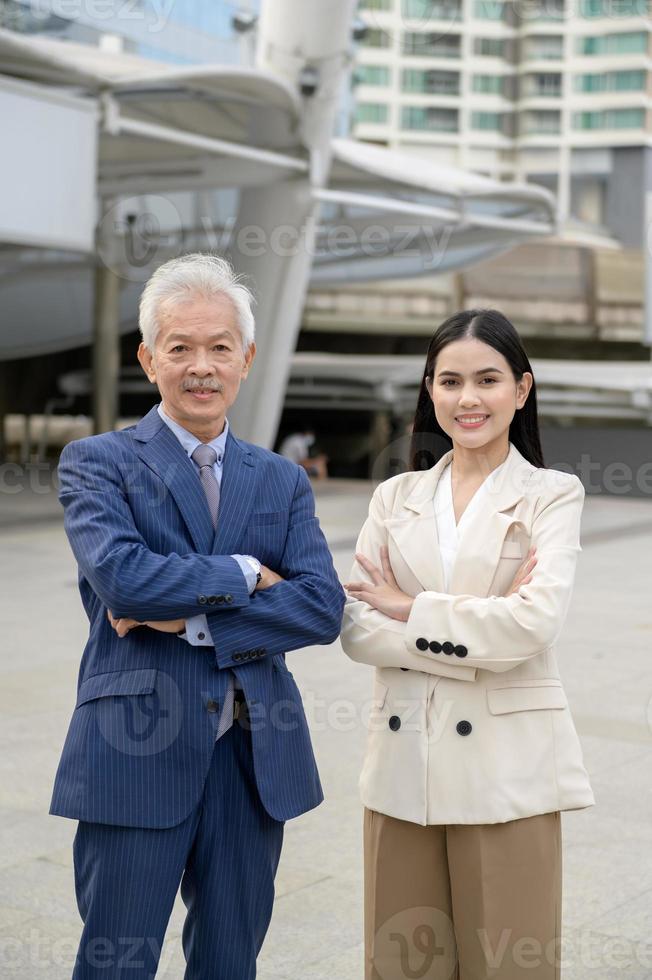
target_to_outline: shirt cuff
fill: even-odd
[[[178,634],[181,638],[185,640],[190,644],[196,646],[214,646],[207,620],[206,615],[202,614],[197,615],[186,619],[186,628],[185,633]]]
[[[237,555],[230,555],[239,565],[243,573],[250,596],[255,589],[257,582],[257,567],[249,561],[250,556],[255,561],[252,556]]]

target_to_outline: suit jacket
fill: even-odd
[[[509,455],[493,490],[463,528],[449,590],[445,594],[433,502],[438,479],[453,453],[449,450],[430,471],[404,473],[381,484],[375,492],[356,549],[380,566],[380,547],[387,544],[393,572],[401,589],[416,597],[407,623],[395,621],[358,600],[346,599],[341,645],[351,659],[376,666],[374,700],[370,716],[367,749],[360,783],[363,802],[368,808],[420,824],[494,823],[559,810],[590,806],[594,801],[558,669],[554,646],[568,611],[578,553],[584,489],[577,476],[533,466],[510,444]],[[531,582],[509,597],[504,596],[531,544],[536,546],[538,560]],[[360,566],[354,563],[350,579],[367,578]]]
[[[199,801],[214,748],[217,722],[227,683],[227,668],[233,668],[250,708],[255,773],[261,801],[271,816],[282,821],[316,806],[323,798],[299,692],[283,656],[286,651],[334,641],[339,632],[344,596],[316,516],[311,486],[303,469],[271,452],[229,436],[226,445],[217,532],[213,528],[204,492],[192,462],[154,407],[137,426],[73,442],[63,450],[59,467],[60,495],[65,511],[65,528],[79,566],[79,588],[89,623],[89,636],[80,665],[76,704],[56,776],[50,812],[86,821],[154,828],[170,827],[184,820]],[[194,647],[175,635],[140,626],[121,640],[107,621],[107,608],[116,616],[147,620],[174,619],[205,612],[215,647]],[[242,572],[231,554],[251,553],[286,580],[250,596]]]

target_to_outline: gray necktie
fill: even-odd
[[[192,458],[199,467],[199,475],[206,497],[214,529],[216,527],[220,496],[220,487],[213,468],[217,460],[217,454],[214,448],[205,444],[201,444],[192,452]]]
[[[214,471],[214,466],[217,459],[217,454],[214,448],[205,444],[201,444],[192,452],[192,459],[200,467],[199,475],[206,497],[214,529],[216,528],[220,496],[220,486]],[[219,719],[216,737],[217,741],[233,725],[234,697],[234,674],[229,670],[223,708]]]

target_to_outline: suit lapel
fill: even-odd
[[[505,466],[490,488],[486,488],[486,499],[465,524],[461,533],[458,552],[453,566],[448,593],[453,594],[487,595],[497,567],[504,539],[512,525],[520,523],[514,515],[514,510],[525,495],[525,487],[535,468],[520,453],[511,442]],[[393,517],[386,520],[386,526],[402,557],[424,590],[446,592],[434,508],[434,497],[439,478],[454,452],[450,450],[442,456],[435,466],[424,474]]]
[[[136,427],[134,446],[136,452],[143,461],[163,482],[173,498],[192,537],[196,551],[201,554],[210,554],[215,536],[205,494],[192,462],[174,434],[160,417],[155,406]]]
[[[250,512],[253,506],[257,472],[254,458],[251,452],[233,436],[229,430],[224,457],[217,528],[214,538],[212,552],[216,554],[230,554],[237,553],[243,533],[246,528]]]

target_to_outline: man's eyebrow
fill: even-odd
[[[495,367],[488,367],[474,372],[476,376],[487,373],[498,373],[503,374],[502,370]],[[438,377],[446,376],[463,377],[460,373],[454,371],[448,370],[444,370],[438,373]]]
[[[180,332],[175,332],[166,337],[166,343],[179,340],[186,341],[194,339],[188,335]],[[227,328],[209,336],[208,341],[226,337],[233,340],[233,336]]]

